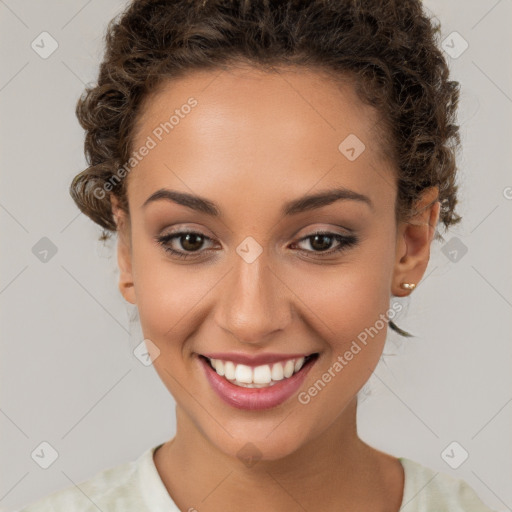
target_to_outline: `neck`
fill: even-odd
[[[179,508],[183,510],[193,509],[210,511],[225,510],[227,502],[231,510],[257,511],[262,510],[341,510],[340,505],[347,509],[361,509],[373,504],[373,510],[381,510],[385,485],[381,453],[368,446],[358,437],[356,423],[357,398],[354,398],[335,422],[320,436],[286,456],[275,460],[259,460],[252,464],[245,464],[238,458],[226,455],[208,440],[181,408],[177,407],[177,434],[172,440],[164,444],[155,454],[155,463],[166,488]]]

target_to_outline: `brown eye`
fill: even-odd
[[[195,251],[199,250],[204,242],[204,238],[201,234],[195,233],[188,233],[186,234],[182,234],[179,238],[182,247],[187,251]]]
[[[205,252],[201,250],[207,241],[213,242],[210,238],[198,232],[193,232],[183,231],[159,236],[155,237],[158,244],[159,243],[167,253],[180,258],[186,258],[198,256]]]
[[[324,251],[328,250],[332,243],[334,238],[328,235],[321,234],[319,235],[315,235],[310,237],[310,244],[312,248],[316,251]]]
[[[358,243],[358,238],[353,235],[344,235],[328,232],[317,232],[301,239],[297,244],[298,245],[307,240],[312,250],[306,249],[307,250],[302,249],[302,252],[309,253],[313,253],[314,256],[320,257],[330,255],[344,251]],[[337,247],[333,249],[330,248],[334,242],[337,242]]]

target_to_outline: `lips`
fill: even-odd
[[[242,354],[215,353],[206,355],[198,355],[197,359],[204,372],[209,383],[218,396],[226,403],[238,409],[255,410],[266,409],[278,406],[289,398],[299,389],[307,374],[318,358],[318,353],[310,354],[263,354],[253,357]],[[219,372],[218,360],[223,363],[228,374],[224,374],[224,368]],[[264,372],[267,365],[272,368],[271,373],[268,369]],[[251,380],[251,376],[258,382],[256,384]],[[236,363],[236,373],[232,370]],[[212,365],[212,362],[217,368],[217,372]],[[283,375],[283,368],[287,371]]]

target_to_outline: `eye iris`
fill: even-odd
[[[180,239],[182,247],[186,250],[193,251],[199,250],[203,243],[203,235],[190,233],[181,236]],[[192,240],[200,241],[196,244],[189,242]]]
[[[322,234],[318,234],[320,235],[315,235],[312,237],[311,246],[315,249],[321,251],[328,250],[332,242],[332,237],[328,235]],[[320,239],[324,239],[324,243],[319,244],[319,246],[315,246],[316,242]],[[325,243],[326,238],[327,239],[327,243]]]

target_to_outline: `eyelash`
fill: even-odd
[[[310,251],[302,250],[302,252],[310,253],[312,252],[316,254],[315,258],[318,257],[322,258],[334,254],[342,252],[357,244],[359,240],[355,235],[342,235],[326,231],[316,231],[313,233],[300,239],[297,243],[310,239],[316,236],[328,236],[334,239],[340,244],[337,249],[325,251]],[[182,231],[174,233],[168,234],[155,237],[156,241],[160,244],[165,251],[173,256],[183,259],[196,258],[200,255],[201,251],[199,251],[188,253],[174,250],[167,245],[173,239],[189,234],[202,236],[205,241],[212,239],[199,232],[193,231]]]

